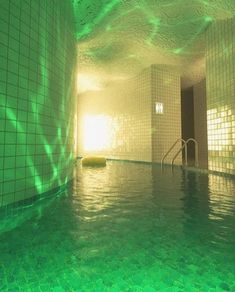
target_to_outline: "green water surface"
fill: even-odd
[[[146,164],[109,162],[106,168],[82,168],[78,162],[73,189],[47,203],[43,202],[32,216],[27,215],[23,223],[22,216],[29,213],[30,208],[19,212],[22,224],[0,234],[0,291],[103,291],[144,291],[148,292],[159,291],[235,291],[235,181],[225,177],[184,171],[176,168],[173,174],[167,167],[162,174],[160,167]]]

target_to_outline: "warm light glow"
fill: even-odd
[[[84,141],[83,139],[84,150],[89,151],[98,151],[106,149],[110,147],[110,143],[109,124],[109,119],[107,116],[101,115],[94,116],[92,115],[86,115],[85,117],[84,115],[83,137]]]
[[[232,122],[234,118],[229,107],[227,106],[222,106],[224,107],[219,107],[215,109],[208,110],[207,114],[208,132],[208,150],[213,151],[225,151],[230,144],[232,144],[231,139],[232,141]]]
[[[77,89],[79,93],[85,92],[88,91],[100,91],[102,88],[101,83],[98,77],[94,76],[95,75],[85,74],[78,74],[77,85]]]
[[[164,109],[163,104],[164,103],[156,102],[155,109],[156,107],[156,113],[159,114],[163,114]]]

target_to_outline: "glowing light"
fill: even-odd
[[[184,48],[177,48],[172,51],[176,54],[178,54],[182,53],[183,49]]]
[[[92,75],[86,74],[78,74],[77,85],[77,89],[79,93],[82,93],[88,91],[100,91],[102,88],[101,83],[98,77]]]
[[[207,114],[208,132],[208,147],[209,151],[226,151],[227,147],[231,144],[232,134],[232,121],[233,115],[228,115],[231,111],[228,105],[223,107],[220,107],[216,109],[214,109],[208,110]]]
[[[205,16],[205,21],[208,22],[212,22],[213,20],[214,19],[210,16]]]
[[[159,114],[163,114],[164,110],[164,108],[163,103],[158,102],[157,101],[155,105],[156,113]]]
[[[104,150],[110,147],[110,142],[109,127],[108,122],[109,120],[107,116],[99,115],[95,116],[89,115],[85,115],[84,118],[83,136],[84,150],[89,151],[97,151]]]
[[[112,29],[111,25],[107,25],[106,30],[106,31],[110,31]]]

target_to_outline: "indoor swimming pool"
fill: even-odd
[[[228,177],[187,171],[175,167],[173,174],[167,166],[162,173],[160,166],[151,164],[109,161],[106,168],[81,168],[79,160],[75,170],[74,184],[71,189],[29,208],[35,208],[31,216],[25,217],[18,226],[0,234],[0,291],[57,291],[88,291],[100,292],[111,291],[142,291],[146,292],[163,291],[201,291],[235,291],[235,181]],[[21,219],[26,213],[25,209],[21,214]]]

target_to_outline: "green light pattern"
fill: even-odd
[[[191,35],[192,41],[204,25],[204,22],[210,22],[216,19],[231,17],[235,14],[235,4],[233,0],[225,1],[214,0],[210,1],[194,0],[190,1],[178,0],[161,0],[157,1],[149,0],[143,0],[139,1],[133,0],[127,1],[115,0],[109,1],[105,0],[97,1],[92,0],[88,1],[84,0],[72,0],[74,10],[78,40],[84,39],[88,37],[96,31],[99,31],[99,27],[105,26],[107,31],[113,30],[117,31],[125,26],[125,31],[130,34],[133,32],[133,23],[116,23],[125,16],[132,18],[138,14],[142,18],[135,19],[136,25],[136,30],[142,27],[142,31],[146,25],[150,24],[149,30],[146,34],[146,40],[150,35],[154,39],[158,30],[159,34],[166,37],[168,33],[175,35],[179,42],[184,41],[188,35]]]
[[[73,0],[74,11],[77,31],[79,72],[82,74],[92,74],[99,77],[105,86],[114,80],[123,79],[127,79],[136,75],[152,64],[162,64],[173,65],[183,78],[187,79],[186,85],[189,86],[200,81],[205,76],[205,43],[203,35],[209,25],[214,22],[221,19],[230,18],[235,15],[235,4],[234,0],[223,1],[217,0],[206,1],[198,0],[192,0],[188,1],[184,0],[149,0],[107,1],[103,0],[97,1],[77,0]]]
[[[7,29],[0,31],[0,38],[6,41],[0,44],[0,61],[7,60],[5,67],[0,62],[0,75],[6,75],[5,80],[0,80],[1,99],[0,104],[0,122],[5,125],[0,129],[0,144],[2,152],[0,156],[0,180],[1,186],[0,207],[47,191],[65,183],[72,178],[74,133],[73,127],[75,78],[76,54],[74,35],[74,29],[72,13],[72,6],[60,0],[55,4],[45,0],[39,2],[35,0],[30,2],[18,0],[0,3],[0,20],[5,20],[7,24]],[[8,14],[11,19],[9,24]]]
[[[78,20],[78,22],[76,19],[77,39],[82,39],[86,37],[91,33],[92,33],[94,29],[116,6],[118,4],[122,1],[118,0],[112,0],[92,1],[88,1],[72,0],[74,11],[75,14]]]

